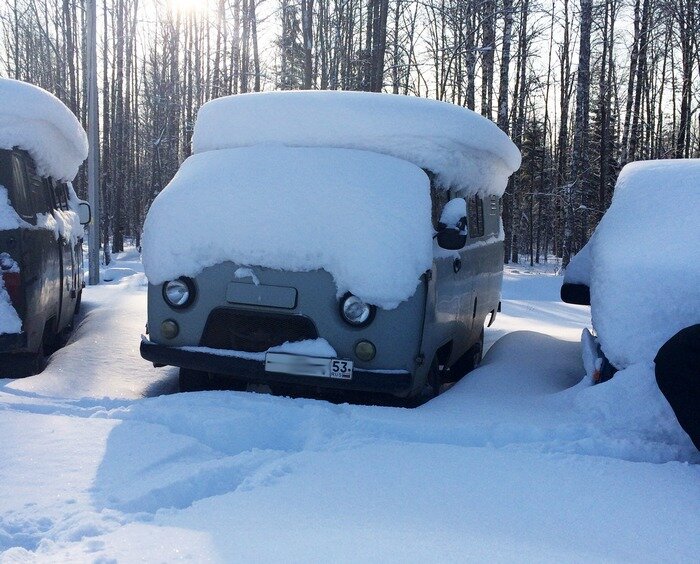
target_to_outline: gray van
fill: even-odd
[[[420,395],[428,385],[437,391],[443,382],[457,379],[476,366],[481,358],[485,324],[492,324],[500,307],[503,255],[500,197],[508,177],[519,164],[517,149],[495,125],[463,108],[410,97],[343,92],[240,95],[210,102],[201,109],[195,129],[194,153],[149,210],[144,231],[144,267],[149,278],[147,337],[142,338],[140,354],[158,366],[179,366],[181,391],[203,390],[222,378],[233,384],[263,383],[388,393],[403,398]],[[337,258],[348,250],[336,245],[337,254],[319,260],[323,246],[313,235],[335,237],[333,216],[348,229],[345,246],[362,248],[368,255],[401,247],[409,237],[412,220],[421,236],[415,239],[415,255],[428,251],[428,258],[409,285],[413,290],[391,302],[368,298],[343,279],[347,265]],[[382,211],[370,197],[365,212],[353,198],[390,189],[392,167],[415,181],[415,198],[404,204],[394,195]],[[320,203],[314,183],[332,192],[335,183],[353,185],[345,204],[353,210],[340,219],[342,192]],[[258,222],[244,214],[248,201],[257,199],[263,190],[272,203]],[[391,286],[393,269],[399,277],[402,264],[412,260],[412,251],[400,248],[400,260],[386,260],[386,282]],[[359,163],[355,173],[366,176],[354,184],[344,163]],[[260,246],[255,237],[275,241],[271,222],[282,235],[272,244]],[[203,235],[186,224],[210,223]],[[288,263],[286,254],[303,255],[302,263]],[[425,137],[411,138],[414,129],[423,128]],[[263,249],[257,256],[247,252],[249,245]],[[394,221],[396,228],[387,234],[381,228]],[[362,124],[369,123],[377,134],[368,135]],[[249,190],[250,177],[262,179]],[[229,192],[238,192],[238,200],[228,200]],[[364,287],[361,268],[357,287]],[[308,229],[308,223],[318,223],[319,229]],[[299,239],[295,230],[308,230]],[[276,245],[288,245],[281,254]]]
[[[90,207],[78,199],[70,183],[88,154],[87,137],[75,115],[57,98],[45,90],[27,83],[0,77],[0,377],[15,377],[37,373],[44,367],[45,355],[62,342],[72,324],[75,313],[79,307],[83,285],[82,254],[83,224],[90,221]]]
[[[15,228],[0,230],[0,267],[4,291],[21,324],[20,331],[0,334],[0,375],[13,377],[38,373],[43,369],[46,354],[58,346],[72,326],[74,316],[80,307],[83,285],[82,233],[72,237],[65,233],[56,233],[57,226],[50,226],[46,219],[64,221],[59,215],[76,214],[73,209],[77,207],[83,224],[90,221],[88,203],[78,202],[70,184],[37,174],[34,161],[27,151],[0,149],[0,186],[5,188],[7,200],[0,205],[9,206],[19,220]]]

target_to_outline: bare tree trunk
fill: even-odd
[[[303,89],[310,90],[313,84],[313,27],[312,29],[313,6],[314,0],[301,0],[302,18],[301,16],[302,27],[303,49],[304,58]]]
[[[588,124],[590,89],[590,45],[592,18],[592,0],[581,0],[580,42],[577,78],[577,89],[571,176],[571,203],[567,207],[563,261],[563,267],[567,266],[574,252],[586,242],[579,239],[578,247],[574,247],[575,243],[574,239],[576,226],[575,209],[580,204],[587,193],[589,182],[588,157],[589,133]]]

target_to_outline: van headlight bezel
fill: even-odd
[[[372,323],[376,314],[376,306],[368,304],[356,296],[348,292],[341,299],[339,303],[339,311],[342,319],[349,325],[354,328],[363,328]]]
[[[196,291],[194,281],[188,277],[183,276],[176,279],[164,282],[162,288],[162,296],[167,305],[173,309],[180,310],[187,308],[194,302]]]

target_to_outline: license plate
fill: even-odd
[[[353,365],[352,361],[345,360],[303,356],[283,353],[267,353],[265,359],[265,371],[270,372],[283,373],[296,375],[348,380],[352,379]]]

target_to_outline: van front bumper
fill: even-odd
[[[217,354],[204,351],[186,350],[154,343],[146,339],[142,339],[140,347],[140,356],[156,365],[167,365],[231,376],[252,382],[296,384],[304,386],[384,393],[400,396],[406,395],[412,388],[413,378],[411,373],[403,371],[372,371],[354,368],[352,380],[345,380],[270,372],[266,371],[264,361]]]

